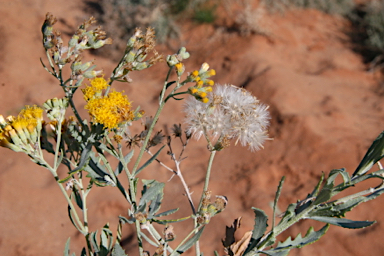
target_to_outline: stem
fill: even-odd
[[[84,124],[82,119],[79,114],[74,104],[72,97],[69,97],[69,103],[73,112],[76,117],[78,121],[82,126],[84,129]]]
[[[59,178],[56,174],[54,177],[56,181],[59,186],[59,187],[68,203],[70,208],[73,209],[74,216],[77,223],[81,230],[79,230],[85,237],[88,233],[86,230],[86,229],[80,219],[71,200],[68,195],[65,189],[61,183],[59,183]]]
[[[79,184],[78,184],[81,190],[82,196],[82,202],[83,210],[82,208],[83,214],[83,221],[85,230],[88,234],[89,230],[88,226],[87,209],[87,205],[86,198],[88,194],[88,188],[87,191],[84,191],[82,176],[82,172],[80,172],[79,175]]]
[[[188,198],[190,204],[194,216],[196,214],[196,210],[191,197],[191,194],[187,185],[183,177],[182,173],[180,169],[180,163],[179,161],[175,161],[176,166],[177,170],[177,175],[180,179],[184,188],[186,194]]]
[[[200,201],[198,209],[198,211],[200,211],[205,194],[207,192],[208,188],[209,182],[211,171],[212,165],[216,152],[217,151],[211,151],[211,155],[210,156],[208,165],[206,175],[203,191]]]
[[[141,148],[139,155],[136,161],[132,171],[133,175],[135,173],[138,167],[147,145],[150,138],[152,132],[156,123],[165,104],[165,103],[163,100],[165,94],[167,82],[172,68],[170,68],[167,75],[165,82],[162,89],[159,101],[159,107],[153,119],[153,121],[149,129],[146,137]]]
[[[215,156],[216,152],[215,149],[214,151],[211,151],[211,155],[210,156],[208,165],[206,175],[204,186],[202,194],[198,208],[198,212],[201,210],[202,204],[205,196],[208,189],[210,176],[212,167],[213,160]],[[196,256],[200,256],[200,252],[199,241],[197,241],[195,245]],[[197,224],[196,220],[195,219],[195,228]]]
[[[53,166],[54,170],[57,170],[58,166],[59,163],[57,162],[59,157],[60,146],[61,142],[61,135],[62,121],[60,120],[58,124],[57,131],[57,135],[56,146],[54,160],[54,164]]]
[[[143,247],[142,240],[140,232],[140,224],[138,220],[136,220],[135,223],[136,230],[138,243],[140,256],[144,256],[144,251]]]

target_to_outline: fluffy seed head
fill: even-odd
[[[208,93],[209,104],[199,101],[192,97],[187,100],[185,106],[186,118],[186,122],[188,126],[188,133],[193,134],[198,140],[204,134],[212,139],[217,138],[235,139],[236,143],[240,142],[242,146],[248,146],[252,152],[263,147],[263,144],[268,138],[267,130],[269,126],[270,116],[268,110],[268,106],[260,103],[259,100],[244,89],[231,85],[215,85],[213,92]]]

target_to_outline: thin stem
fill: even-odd
[[[83,214],[83,221],[85,230],[88,234],[89,230],[88,225],[87,208],[87,200],[88,190],[86,191],[84,191],[83,181],[82,176],[82,172],[80,172],[79,175],[79,184],[78,184],[81,190],[82,196],[82,202],[83,210],[82,208]]]
[[[208,165],[206,174],[204,186],[202,195],[200,201],[198,209],[199,212],[201,208],[203,200],[208,189],[210,176],[212,167],[212,165],[216,152],[217,151],[211,151],[211,155],[210,156]]]
[[[165,94],[167,82],[172,68],[170,68],[167,75],[160,97],[159,102],[159,107],[153,119],[153,121],[149,129],[146,137],[140,150],[139,155],[137,159],[133,168],[132,173],[134,174],[138,168],[140,162],[142,158],[147,145],[150,138],[152,132],[156,123],[165,104],[165,103],[163,100]]]
[[[206,193],[208,189],[210,176],[212,167],[212,164],[216,153],[215,149],[214,151],[211,151],[211,155],[210,156],[206,174],[206,176],[203,191],[201,196],[200,201],[198,208],[198,212],[201,210],[202,204],[205,197]],[[200,250],[199,241],[197,241],[195,245],[196,256],[200,256]],[[195,228],[197,224],[197,223],[195,219]]]
[[[177,175],[180,179],[184,188],[184,190],[188,198],[189,202],[191,206],[192,211],[195,216],[196,212],[196,209],[193,203],[191,196],[192,193],[190,192],[187,184],[186,183],[184,178],[183,177],[180,167],[180,161],[174,159],[174,156],[172,156],[172,158],[175,162],[175,163],[177,170],[178,171],[175,171],[160,161],[161,160],[156,159],[157,162],[165,168],[170,171]],[[152,156],[154,155],[148,150],[147,149],[147,153]]]
[[[84,125],[83,121],[76,108],[74,104],[73,99],[72,97],[69,97],[69,103],[73,112],[76,117],[78,121],[82,126],[83,128],[84,126]]]
[[[177,170],[177,175],[180,179],[184,188],[186,194],[188,198],[189,202],[191,206],[192,211],[194,215],[196,214],[196,210],[192,200],[190,191],[189,190],[188,186],[185,181],[183,177],[182,173],[180,169],[180,163],[179,161],[175,161],[176,166]]]
[[[136,234],[137,238],[139,249],[140,256],[144,256],[144,251],[143,247],[142,240],[140,232],[140,224],[138,220],[136,220],[135,223],[136,230],[137,236]]]
[[[56,171],[60,163],[58,163],[59,154],[60,150],[61,140],[61,133],[62,121],[60,120],[57,127],[57,135],[56,146],[54,159],[54,163],[53,167]]]
[[[73,204],[66,191],[63,185],[59,182],[59,178],[58,176],[54,176],[55,179],[60,189],[68,203],[70,208],[72,209],[74,214],[75,220],[78,226],[79,226],[81,230],[79,230],[83,235],[87,235],[88,233],[85,228],[78,215]]]

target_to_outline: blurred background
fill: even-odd
[[[155,27],[158,40],[157,50],[165,55],[174,53],[184,45],[192,56],[185,62],[187,72],[193,72],[205,61],[216,71],[215,82],[243,87],[269,106],[271,113],[270,141],[265,144],[265,149],[255,153],[235,144],[218,153],[214,163],[210,189],[213,195],[226,195],[229,201],[227,209],[213,218],[203,236],[201,246],[205,255],[213,255],[214,250],[224,254],[221,242],[225,235],[225,226],[231,225],[234,219],[242,216],[242,225],[237,234],[238,238],[253,227],[254,214],[250,207],[262,208],[269,216],[277,185],[282,176],[286,177],[278,207],[283,212],[289,204],[305,198],[317,183],[322,173],[328,174],[330,170],[344,167],[352,174],[372,142],[384,128],[383,98],[384,94],[384,1],[322,0],[178,0],[112,0],[98,1],[0,0],[0,113],[5,116],[16,115],[24,105],[40,105],[49,98],[64,96],[56,80],[41,67],[40,58],[44,60],[45,53],[41,43],[41,26],[48,11],[59,19],[55,26],[67,41],[80,23],[93,15],[115,43],[85,55],[87,59],[95,59],[95,65],[104,70],[107,78],[121,57],[127,40],[136,28]],[[19,256],[61,255],[67,238],[71,236],[71,249],[79,256],[84,238],[77,233],[68,219],[65,201],[49,172],[31,162],[27,156],[0,148],[0,255]],[[290,255],[383,255],[384,196],[359,206],[345,217],[356,220],[378,220],[373,226],[360,230],[347,230],[333,226],[321,240],[300,250],[293,250]],[[132,73],[133,82],[129,84],[114,84],[118,90],[125,90],[134,106],[140,105],[148,116],[154,115],[160,90],[167,71],[166,63],[162,62],[147,70]],[[115,187],[92,190],[89,208],[91,230],[96,230],[108,222],[115,232],[118,215],[127,216],[127,205]],[[196,203],[199,199],[209,155],[203,140],[189,143],[182,166],[183,173]],[[168,171],[153,163],[151,167],[143,172],[141,177],[166,182],[166,197],[162,209],[167,210],[180,207],[177,217],[189,216],[190,210],[179,180]],[[165,109],[157,128],[169,133],[171,125],[183,122],[182,101],[172,101]],[[137,255],[136,240],[127,224],[123,230],[123,245],[128,255]],[[304,220],[283,234],[280,240],[306,232],[312,224],[316,230],[323,225]],[[187,234],[186,224],[174,225],[177,237],[181,238]],[[165,153],[159,158],[172,167],[172,162]],[[80,109],[86,104],[78,94],[77,105]],[[365,188],[379,184],[367,183]],[[64,167],[59,175],[66,175]],[[133,133],[142,127],[133,127]]]

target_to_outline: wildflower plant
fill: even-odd
[[[143,245],[153,246],[154,255],[179,255],[194,247],[197,256],[201,255],[199,239],[212,218],[227,208],[228,202],[226,195],[214,195],[214,191],[209,191],[209,183],[213,161],[216,153],[230,146],[231,141],[246,146],[252,151],[258,151],[269,138],[268,133],[270,118],[268,107],[244,89],[231,85],[215,85],[211,77],[217,73],[204,62],[200,69],[186,72],[185,60],[189,58],[189,54],[184,47],[165,59],[169,69],[162,87],[156,112],[153,117],[148,116],[137,106],[135,110],[127,95],[112,88],[113,81],[130,82],[129,73],[133,71],[141,71],[163,60],[162,56],[155,51],[155,38],[153,29],[147,29],[145,33],[138,29],[129,40],[123,56],[109,78],[91,62],[82,62],[84,50],[96,49],[112,42],[100,27],[92,28],[96,20],[92,18],[81,24],[65,47],[61,34],[52,27],[57,19],[48,13],[42,28],[43,43],[48,61],[48,66],[41,61],[45,69],[59,81],[64,93],[64,97],[48,99],[42,106],[27,106],[16,116],[0,117],[0,145],[11,150],[27,154],[31,160],[50,171],[67,202],[69,217],[73,225],[85,238],[85,245],[80,255],[102,255],[123,256],[127,255],[121,245],[123,225],[134,225],[140,255],[148,255],[149,249]],[[277,216],[276,209],[281,194],[284,176],[278,186],[273,206],[272,224],[267,232],[268,218],[262,209],[253,208],[255,215],[254,229],[246,234],[237,242],[233,238],[238,225],[238,219],[226,232],[227,237],[222,241],[225,255],[287,255],[292,248],[300,248],[317,240],[325,234],[330,224],[346,228],[362,228],[372,225],[373,221],[354,221],[343,218],[345,214],[359,204],[373,199],[384,192],[384,169],[379,165],[379,171],[369,171],[384,155],[384,131],[374,142],[351,177],[345,169],[332,170],[327,177],[323,174],[317,186],[303,199],[289,205],[282,216]],[[125,213],[115,217],[119,227],[115,233],[110,230],[108,224],[103,225],[99,238],[96,231],[88,227],[88,208],[92,201],[88,201],[88,196],[95,187],[101,189],[106,186],[113,187],[119,191],[129,206]],[[205,138],[210,156],[200,200],[196,203],[192,198],[180,165],[185,158],[184,153],[192,137]],[[147,166],[159,164],[179,178],[191,209],[190,215],[182,218],[171,218],[178,209],[160,210],[164,194],[165,183],[140,178],[140,174]],[[175,124],[172,128],[173,137],[165,135],[161,132],[154,132],[154,128],[165,105],[169,100],[181,100],[180,95],[188,96],[184,104],[185,119],[183,125]],[[277,236],[302,219],[311,219],[326,223],[320,230],[309,229],[306,235],[276,243]],[[370,178],[380,179],[378,186],[336,199],[337,194]],[[174,241],[176,236],[172,223],[182,222],[188,220],[194,220],[189,234],[179,242]],[[90,119],[81,117],[72,98],[80,87]],[[174,166],[170,167],[160,160],[160,152],[166,147]],[[132,135],[128,128],[133,124],[141,122],[144,127],[140,133]],[[176,153],[173,148],[174,139],[182,143],[181,151]],[[65,256],[71,255],[69,238],[63,251]],[[57,174],[60,164],[67,168],[66,174]],[[68,66],[70,70],[70,77],[63,77],[63,71]],[[44,151],[54,155],[52,162],[47,160]],[[117,166],[112,166],[110,158],[117,158]],[[336,176],[341,176],[343,182],[335,184]],[[173,71],[177,78],[173,81],[168,80]],[[142,160],[145,153],[151,157],[146,161]],[[123,185],[122,179],[127,179],[128,186]],[[75,116],[68,114],[69,107]],[[274,220],[280,217],[279,224]]]

